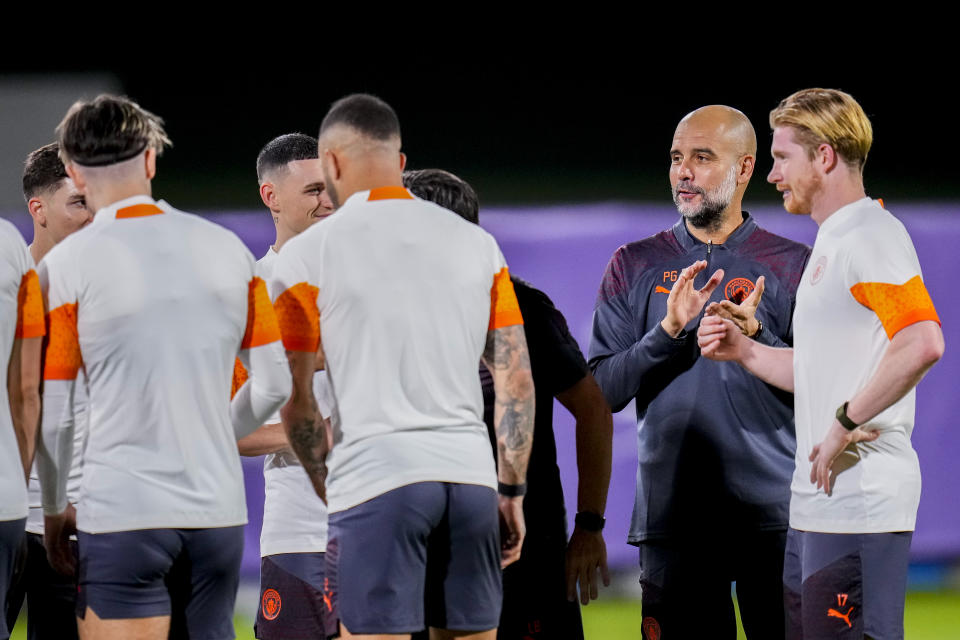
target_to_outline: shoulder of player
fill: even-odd
[[[16,251],[26,247],[26,243],[18,228],[6,219],[0,218],[0,241],[4,246],[3,255],[9,259],[16,255]]]
[[[529,283],[513,274],[512,273],[510,278],[514,288],[522,314],[527,309],[531,310],[555,309],[555,305],[546,293],[534,287]]]

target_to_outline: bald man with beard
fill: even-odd
[[[795,440],[791,394],[774,389],[732,364],[701,359],[695,332],[705,313],[731,319],[745,336],[767,345],[786,346],[792,343],[791,318],[798,284],[811,249],[765,231],[741,206],[755,164],[756,136],[750,121],[740,111],[724,106],[706,106],[686,115],[677,126],[670,151],[670,179],[674,201],[681,217],[673,227],[651,237],[619,247],[607,267],[596,302],[589,356],[590,366],[612,410],[619,411],[635,399],[638,427],[639,464],[635,504],[629,542],[639,547],[644,638],[737,637],[730,583],[735,582],[742,621],[748,638],[784,637],[782,573]]]

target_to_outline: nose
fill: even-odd
[[[778,168],[775,164],[766,178],[769,183],[775,184],[781,181],[782,177],[780,176]]]
[[[693,172],[691,168],[690,164],[687,159],[683,159],[679,164],[677,170],[677,176],[679,180],[692,180],[694,176]]]

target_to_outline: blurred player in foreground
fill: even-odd
[[[281,413],[292,444],[319,493],[326,493],[330,515],[326,566],[333,604],[346,637],[404,637],[428,625],[437,637],[494,638],[501,605],[500,567],[518,559],[524,535],[523,498],[533,427],[533,387],[520,313],[502,254],[492,236],[438,206],[413,197],[402,185],[403,164],[399,123],[393,109],[376,97],[357,93],[335,102],[320,125],[319,147],[327,188],[339,213],[289,241],[276,261],[272,291],[294,377],[294,395]],[[311,384],[320,336],[334,398],[333,439],[326,478],[327,435],[317,413]],[[497,395],[495,416],[499,457],[499,483],[482,417],[483,405],[476,367],[481,355],[492,372]],[[506,537],[499,540],[497,488]]]
[[[37,275],[34,269],[34,262],[18,230],[6,220],[0,220],[0,363],[0,493],[0,601],[5,603],[17,556],[23,543],[28,506],[26,485],[32,461],[40,411],[39,385],[41,348],[44,332],[43,311]],[[10,637],[5,616],[0,619],[0,639]]]
[[[260,606],[256,617],[255,634],[261,640],[294,640],[302,638],[323,638],[336,632],[337,626],[324,599],[324,555],[327,539],[327,510],[291,448],[278,413],[264,425],[238,442],[240,454],[246,456],[266,455],[264,462],[265,497],[261,538]],[[257,159],[257,173],[261,198],[271,213],[276,227],[275,242],[257,264],[258,275],[269,283],[278,253],[286,242],[333,212],[333,206],[326,191],[315,138],[298,132],[277,137],[265,145]],[[330,393],[325,374],[318,372],[313,377],[314,391],[321,417],[328,418],[331,406]]]
[[[16,620],[25,596],[27,601],[27,636],[32,640],[51,638],[67,640],[78,637],[76,616],[77,574],[64,575],[50,566],[43,543],[43,514],[37,470],[34,462],[28,486],[29,512],[26,525],[26,558],[21,561],[22,571],[7,598],[7,623],[11,629]],[[92,213],[86,206],[84,198],[67,174],[60,158],[58,144],[52,143],[34,151],[26,159],[23,176],[23,191],[33,223],[34,235],[29,249],[35,263],[39,264],[48,252],[64,238],[92,222]],[[71,515],[79,497],[82,467],[82,450],[87,431],[87,386],[85,373],[80,369],[75,390],[74,406],[75,410],[74,454],[69,473],[67,496]],[[70,539],[71,556],[77,558],[76,540]]]
[[[547,295],[513,275],[511,279],[523,318],[538,408],[535,419],[534,439],[527,475],[528,490],[523,506],[527,530],[522,557],[503,571],[503,605],[497,637],[501,639],[583,639],[583,631],[575,590],[579,579],[581,601],[585,604],[598,596],[598,570],[605,585],[609,583],[605,544],[602,533],[612,451],[612,419],[610,411],[563,316]],[[433,202],[478,225],[479,201],[471,185],[444,170],[426,169],[403,173],[404,185],[416,196]],[[567,524],[552,421],[554,396],[576,417],[576,436],[579,477],[578,512],[574,531],[567,545]],[[493,416],[494,394],[490,372],[481,364],[481,377],[484,393],[485,421],[494,444]]]
[[[590,362],[600,386],[615,412],[635,398],[638,423],[639,464],[635,505],[629,541],[640,548],[644,637],[736,637],[736,620],[730,585],[736,581],[737,601],[746,634],[750,640],[783,637],[782,566],[788,520],[789,486],[795,445],[791,399],[735,366],[699,358],[695,330],[704,312],[735,317],[739,331],[759,343],[784,347],[791,342],[793,300],[810,248],[764,231],[741,205],[754,169],[757,136],[743,112],[717,104],[692,111],[678,123],[670,151],[670,182],[680,218],[673,228],[618,249],[606,269],[594,312]]]
[[[87,372],[90,403],[89,432],[83,461],[82,504],[77,516],[79,556],[78,624],[81,637],[99,639],[189,637],[230,638],[246,516],[245,495],[235,440],[255,430],[286,400],[291,386],[275,316],[252,257],[235,235],[200,218],[176,210],[150,196],[157,156],[169,142],[158,118],[127,99],[106,95],[73,105],[57,129],[66,171],[96,213],[93,223],[62,241],[45,258],[39,271],[48,303],[49,344],[45,355],[43,433],[39,468],[45,515],[45,543],[53,566],[66,572],[74,569],[68,541],[66,485],[72,457],[75,414],[73,404],[79,369]],[[251,376],[230,402],[231,374],[237,353],[247,360]]]
[[[850,95],[836,90],[807,89],[787,97],[771,113],[773,167],[767,179],[783,194],[784,206],[789,213],[809,215],[819,226],[816,242],[796,297],[794,349],[770,347],[742,339],[726,319],[708,318],[701,324],[698,341],[705,357],[736,361],[767,383],[795,393],[797,445],[784,576],[789,638],[902,638],[908,554],[920,496],[920,469],[910,439],[915,417],[915,386],[943,353],[944,344],[937,313],[923,283],[918,257],[904,226],[877,201],[866,197],[862,171],[872,142],[872,127],[862,108]]]

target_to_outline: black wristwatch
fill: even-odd
[[[576,514],[575,519],[575,524],[584,530],[592,532],[601,532],[605,525],[605,518],[602,516],[592,512],[586,511],[581,511]]]
[[[837,410],[835,415],[838,422],[848,431],[852,431],[860,426],[852,421],[846,414],[849,401],[842,404]]]
[[[763,325],[762,320],[758,320],[758,328],[756,332],[751,336],[748,336],[752,339],[756,340],[762,333],[764,328]]]

